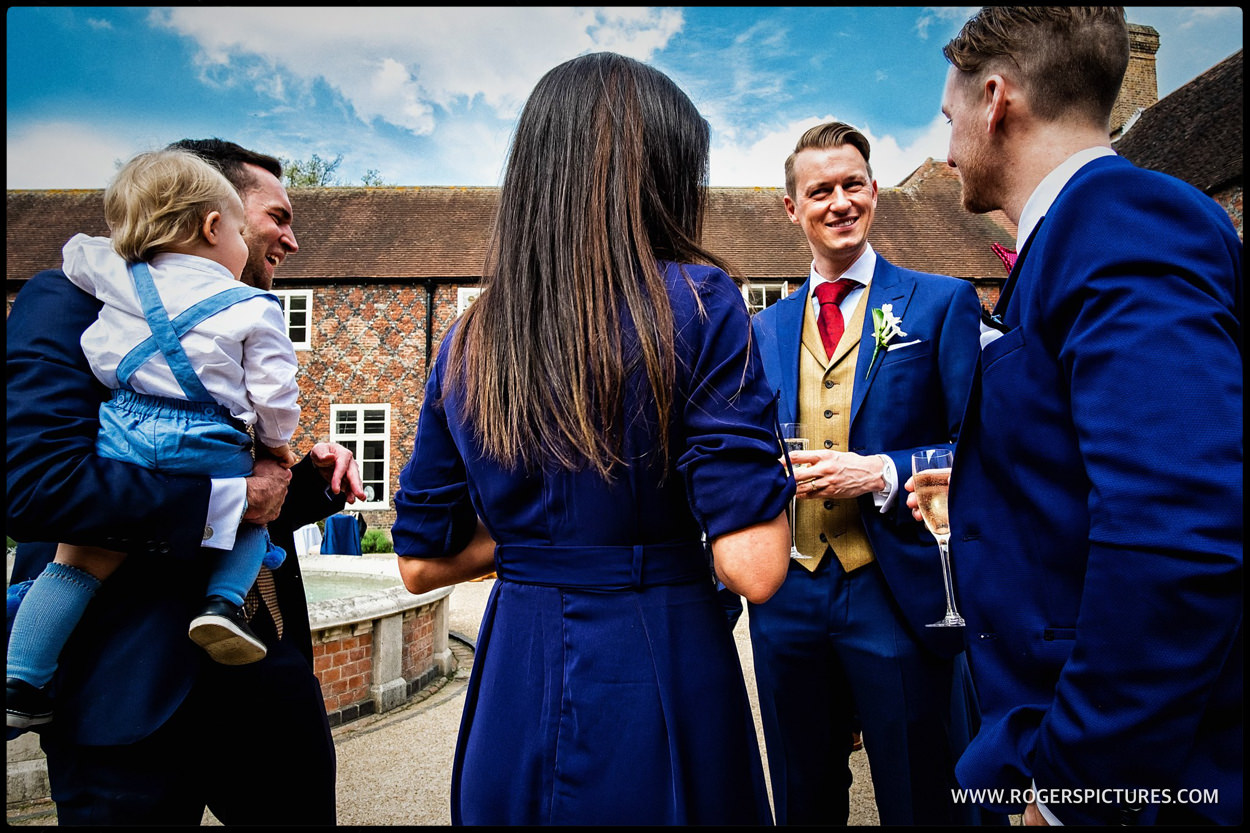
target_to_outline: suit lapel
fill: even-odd
[[[810,276],[796,292],[776,303],[776,322],[775,327],[777,351],[777,365],[782,371],[781,387],[782,397],[780,408],[781,422],[793,422],[797,420],[798,376],[802,334],[809,290]]]
[[[1018,254],[1012,269],[1002,289],[998,300],[994,308],[992,318],[999,322],[1004,322],[1009,303],[1018,282],[1023,262],[1045,219],[1044,215],[1038,222]]]
[[[906,330],[906,312],[915,291],[915,280],[878,255],[872,281],[865,296],[861,298],[861,303],[866,303],[862,331],[857,360],[851,407],[851,425],[853,425],[868,391],[875,379],[884,358],[884,350],[872,361],[873,351],[875,346],[872,310],[887,304],[892,305],[894,315],[903,321]]]

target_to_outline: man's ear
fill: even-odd
[[[201,228],[201,235],[205,241],[211,245],[217,245],[219,239],[222,216],[221,212],[215,210],[208,213],[203,220]]]
[[[794,201],[787,195],[783,195],[783,204],[789,218],[792,223],[797,224],[799,221],[796,215],[795,210],[796,207]]]
[[[1008,94],[1006,80],[1000,75],[995,74],[987,77],[983,84],[983,98],[985,109],[986,127],[989,134],[1001,131],[1001,124],[1006,115]]]

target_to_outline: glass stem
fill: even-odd
[[[948,546],[948,540],[938,540],[939,546],[945,591],[948,617],[952,615],[958,615],[955,606],[953,595],[952,577],[949,563]]]

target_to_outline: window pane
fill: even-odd
[[[336,406],[332,407],[332,423],[331,440],[339,443],[351,450],[357,462],[366,494],[366,504],[386,504],[388,500],[389,484],[389,409],[385,406]]]

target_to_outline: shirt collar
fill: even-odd
[[[163,252],[157,254],[150,259],[149,263],[152,268],[159,269],[165,269],[169,268],[182,269],[209,274],[215,277],[224,277],[231,281],[237,280],[227,267],[215,261],[201,256],[172,252]]]
[[[1016,244],[1016,252],[1020,251],[1022,247],[1055,200],[1062,189],[1077,171],[1091,161],[1100,157],[1118,155],[1111,148],[1103,146],[1094,146],[1074,153],[1052,170],[1037,186],[1026,203],[1021,213]]]
[[[875,268],[877,257],[875,251],[867,241],[863,252],[856,260],[839,278],[850,279],[866,287],[871,281]],[[821,283],[829,281],[816,271],[814,261],[809,271],[809,300],[813,295],[816,287]]]

